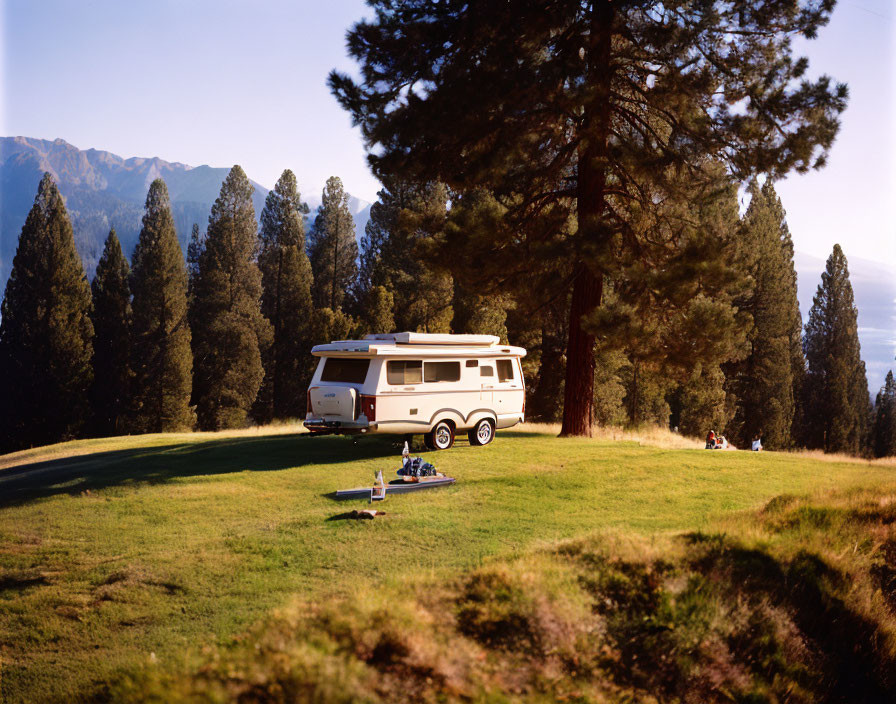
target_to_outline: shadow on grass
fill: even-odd
[[[355,510],[333,515],[326,519],[327,522],[350,520],[373,520],[375,516],[365,511],[356,509]],[[385,516],[387,512],[381,511],[377,511],[376,516]]]
[[[864,615],[851,608],[846,598],[851,588],[851,580],[818,554],[803,549],[786,562],[761,549],[747,548],[722,536],[693,533],[684,537],[693,549],[692,566],[705,575],[712,575],[716,584],[727,583],[739,599],[757,602],[763,599],[785,609],[807,640],[815,660],[814,677],[808,677],[802,685],[815,690],[821,701],[896,702],[896,662],[879,641],[878,625]],[[732,643],[736,651],[744,652],[758,647],[757,643]]]
[[[6,574],[0,574],[0,593],[7,591],[23,591],[29,587],[40,586],[44,586],[49,583],[45,576],[41,575],[31,575],[11,572]]]
[[[25,504],[36,499],[62,494],[77,495],[87,490],[93,491],[116,486],[144,483],[162,483],[178,477],[204,476],[246,471],[275,471],[290,468],[365,460],[393,455],[395,450],[390,443],[371,438],[354,443],[349,437],[311,437],[305,434],[291,434],[177,443],[161,446],[132,448],[31,463],[0,472],[0,508]]]

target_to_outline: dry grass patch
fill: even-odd
[[[666,428],[655,426],[645,426],[638,428],[608,427],[595,425],[592,429],[592,439],[602,441],[629,442],[635,442],[642,446],[669,449],[702,449],[706,445],[703,440],[683,436]],[[514,431],[552,435],[559,435],[562,426],[558,423],[534,423],[528,422],[514,427]]]

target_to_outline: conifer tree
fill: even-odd
[[[565,296],[554,304],[545,306],[538,317],[540,327],[536,345],[528,347],[533,358],[538,358],[538,366],[531,382],[527,387],[527,417],[543,422],[555,422],[561,419],[562,415],[564,389],[565,341],[567,336],[565,311],[567,302]],[[517,337],[512,340],[517,344]]]
[[[747,316],[735,303],[747,283],[742,273],[731,262],[736,246],[739,225],[736,188],[719,168],[716,172],[716,183],[704,194],[700,185],[691,187],[692,199],[669,198],[659,207],[631,214],[632,221],[646,241],[638,251],[620,257],[615,280],[606,282],[603,305],[584,321],[587,328],[595,330],[599,352],[623,350],[629,363],[619,369],[626,388],[625,404],[630,424],[668,423],[672,409],[665,400],[680,388],[679,399],[700,400],[702,418],[711,400],[702,392],[711,378],[720,379],[719,365],[744,356]],[[725,394],[711,394],[714,407],[711,417],[722,414]]]
[[[327,307],[334,311],[343,308],[347,294],[354,289],[358,271],[357,263],[358,251],[354,223],[348,203],[348,197],[339,178],[334,176],[328,179],[322,194],[322,200],[308,239],[307,247],[314,279],[314,301],[319,308]]]
[[[265,375],[253,413],[262,422],[275,418],[296,418],[304,415],[307,386],[310,380],[306,372],[311,343],[311,327],[313,311],[311,267],[305,249],[304,216],[308,208],[301,200],[293,171],[285,170],[272,191],[268,195],[261,215],[259,267],[262,277],[262,312],[272,325],[272,343],[263,356]]]
[[[896,383],[891,369],[886,376],[885,383],[876,397],[874,421],[872,431],[872,447],[875,457],[887,457],[896,455]]]
[[[807,60],[792,57],[794,35],[812,39],[828,19],[833,3],[810,0],[770,3],[736,0],[690,3],[563,0],[547,4],[491,0],[475,3],[447,0],[371,0],[373,19],[359,22],[348,34],[348,51],[360,64],[360,82],[334,71],[329,78],[332,91],[361,127],[375,173],[422,182],[440,181],[459,194],[481,187],[491,189],[507,209],[508,224],[475,243],[480,252],[500,251],[501,257],[481,257],[481,272],[519,290],[534,285],[544,266],[544,249],[553,249],[553,260],[569,270],[564,284],[570,295],[563,435],[590,435],[595,335],[582,321],[602,305],[605,282],[616,280],[613,251],[619,247],[636,253],[648,240],[632,223],[633,203],[648,211],[663,202],[671,180],[698,181],[706,159],[722,159],[739,181],[755,173],[801,171],[820,166],[836,134],[847,91],[824,76],[815,81],[806,80]],[[449,261],[458,248],[456,240],[445,240],[445,257]]]
[[[94,432],[100,435],[116,435],[125,433],[131,405],[131,335],[132,315],[130,285],[130,269],[113,228],[108,236],[91,285],[93,301],[94,347],[94,379],[91,396],[94,424]]]
[[[394,314],[395,306],[393,293],[384,286],[372,286],[367,292],[364,307],[364,314],[362,322],[368,334],[387,333],[395,331],[395,318]]]
[[[594,423],[603,427],[624,425],[627,420],[627,412],[624,403],[626,395],[626,389],[622,373],[628,361],[621,350],[598,350],[595,363],[594,396]]]
[[[312,323],[312,340],[314,345],[323,344],[333,341],[351,339],[356,336],[356,332],[358,328],[358,320],[338,309],[334,311],[329,308],[321,308],[314,311]],[[316,367],[316,359],[311,365]]]
[[[194,391],[199,426],[206,431],[242,426],[255,400],[264,375],[261,356],[270,343],[271,327],[261,312],[261,275],[255,260],[258,247],[258,236],[252,197],[253,188],[241,167],[234,165],[223,183],[220,193],[211,210],[204,249],[199,259],[199,270],[195,284],[193,344],[195,362]]]
[[[196,280],[199,272],[199,261],[204,250],[205,246],[205,236],[201,234],[197,222],[192,225],[190,240],[188,246],[187,257],[188,287],[189,295],[191,299]]]
[[[725,377],[719,365],[707,365],[697,364],[691,376],[679,389],[673,402],[678,412],[676,420],[674,409],[671,424],[677,427],[681,435],[703,438],[711,428],[722,433],[731,420],[725,389]]]
[[[72,228],[63,199],[49,173],[45,173],[39,185],[35,201],[22,229],[0,311],[0,452],[69,439],[79,433],[88,417],[88,392],[93,377],[91,368],[93,327],[90,317],[91,307],[90,288],[75,246]]]
[[[384,187],[378,194],[378,200],[371,208],[371,214],[362,243],[360,286],[385,286],[393,293],[395,326],[400,330],[436,333],[450,332],[453,313],[452,306],[453,280],[443,267],[435,266],[428,246],[443,230],[446,222],[448,193],[442,184],[417,185],[384,178]]]
[[[861,359],[856,308],[846,259],[840,246],[836,244],[828,260],[810,310],[804,338],[804,351],[809,366],[805,382],[807,439],[809,447],[831,452],[858,454],[865,449],[869,420],[869,397],[864,363]]]
[[[508,309],[513,305],[511,296],[506,293],[480,293],[455,283],[454,289],[452,330],[456,333],[483,334],[498,336],[506,345],[508,341],[507,318]]]
[[[195,414],[190,405],[193,362],[187,300],[188,276],[181,247],[176,235],[167,186],[162,179],[157,179],[149,186],[141,230],[132,260],[131,290],[133,295],[132,306],[132,427],[135,432],[166,432],[191,429],[195,421]]]
[[[668,428],[671,414],[671,409],[666,399],[674,383],[664,372],[661,365],[648,358],[636,356],[620,370],[620,375],[626,394],[623,403],[626,413],[626,421],[629,426],[636,427],[644,425],[657,425]]]
[[[738,255],[741,264],[753,283],[750,293],[739,301],[740,308],[752,314],[753,324],[749,337],[751,351],[747,358],[728,367],[728,387],[737,399],[735,415],[728,433],[738,445],[745,445],[758,435],[762,436],[764,445],[771,449],[787,448],[794,444],[792,434],[796,412],[797,395],[802,379],[802,354],[794,348],[800,317],[798,305],[796,275],[793,263],[793,248],[783,208],[770,179],[760,188],[755,181],[750,185],[751,202],[744,217]]]

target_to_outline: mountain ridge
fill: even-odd
[[[50,140],[17,136],[0,138],[0,284],[4,285],[10,271],[19,233],[33,202],[39,180],[44,172],[51,173],[65,199],[72,220],[77,248],[82,257],[88,277],[92,277],[109,229],[114,226],[127,256],[132,253],[139,233],[146,194],[154,178],[163,178],[168,186],[178,238],[185,252],[193,223],[198,224],[202,232],[206,229],[211,208],[230,167],[193,166],[180,162],[170,162],[157,157],[122,157],[111,152],[94,148],[82,150],[61,138]],[[363,233],[369,214],[370,204],[349,194],[358,239]],[[250,179],[255,190],[252,197],[257,219],[260,215],[269,189]],[[313,208],[309,217],[311,221],[321,197],[316,194],[302,198]]]

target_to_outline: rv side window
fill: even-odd
[[[459,381],[460,377],[460,362],[425,362],[424,367],[424,382],[450,382]]]
[[[494,368],[488,365],[480,366],[480,375],[484,377],[487,376],[491,377],[494,376]]]
[[[510,360],[502,360],[497,360],[497,370],[499,382],[514,381],[514,375],[512,363]]]
[[[326,382],[337,382],[363,384],[366,378],[370,363],[370,359],[346,358],[332,358],[325,358],[324,366],[321,376],[321,381]]]
[[[422,360],[413,360],[409,361],[387,361],[387,383],[391,385],[416,384],[422,382]]]

